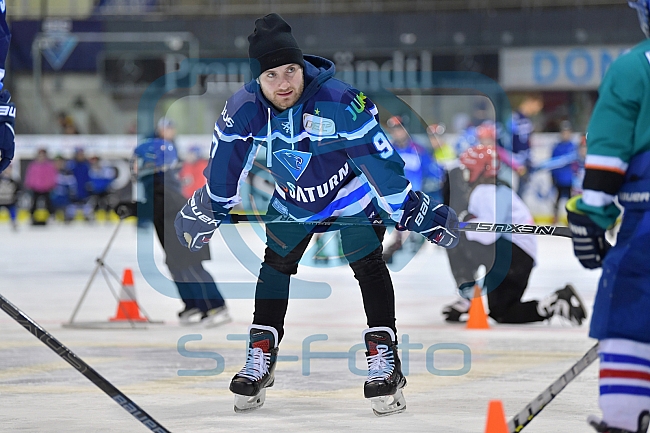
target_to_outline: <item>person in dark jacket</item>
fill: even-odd
[[[153,223],[158,237],[166,256],[165,261],[186,307],[178,314],[181,324],[190,324],[198,321],[207,327],[217,326],[231,321],[225,302],[212,277],[203,267],[202,262],[211,258],[209,248],[194,254],[177,242],[173,221],[176,214],[187,201],[181,193],[181,186],[177,175],[180,167],[176,149],[172,143],[159,138],[152,138],[143,141],[134,151],[133,171],[144,192],[144,204],[153,202],[153,206],[139,206],[138,225]]]

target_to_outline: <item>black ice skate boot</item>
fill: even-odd
[[[471,305],[471,301],[461,297],[453,303],[448,305],[443,308],[442,313],[445,318],[445,321],[455,323],[463,323],[467,321],[469,310]]]
[[[249,343],[246,362],[245,366],[232,378],[229,390],[235,394],[235,401],[234,408],[235,412],[243,412],[259,408],[264,404],[266,389],[274,385],[274,371],[279,349],[277,346],[278,336],[276,328],[260,325],[250,325],[249,330]]]
[[[650,422],[650,412],[645,411],[639,415],[638,427],[637,430],[634,432],[627,430],[618,428],[610,427],[605,423],[593,415],[588,417],[588,422],[590,426],[594,427],[595,431],[601,433],[647,433]]]
[[[549,319],[556,314],[568,320],[575,326],[580,326],[586,318],[586,313],[584,305],[575,290],[571,284],[567,284],[563,289],[560,289],[545,299],[539,302],[537,307],[539,314]]]
[[[401,363],[398,355],[396,339],[393,330],[387,327],[375,327],[363,331],[363,338],[367,347],[368,377],[364,385],[364,396],[371,400],[373,411],[377,416],[389,415],[401,412],[406,409],[406,403],[401,389],[406,385],[406,380],[401,371]]]

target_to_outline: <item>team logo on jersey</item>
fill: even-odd
[[[306,113],[303,116],[303,125],[306,131],[311,134],[319,136],[325,136],[334,135],[336,131],[334,120]]]
[[[312,203],[324,198],[338,189],[338,185],[344,181],[350,172],[348,163],[346,162],[342,167],[327,180],[319,185],[306,187],[287,182],[287,187],[281,187],[284,192],[297,202]],[[284,199],[285,195],[281,194]]]
[[[300,178],[310,161],[312,154],[308,152],[295,151],[295,150],[282,149],[274,152],[274,156],[287,168],[296,181]]]
[[[367,97],[361,91],[351,102],[345,109],[352,115],[352,120],[356,122],[357,114],[359,114],[365,109],[366,105],[366,101]]]

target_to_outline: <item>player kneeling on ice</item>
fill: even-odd
[[[498,233],[463,232],[458,247],[448,252],[451,269],[462,297],[457,301],[443,309],[443,314],[448,322],[462,322],[467,315],[474,292],[476,273],[481,265],[485,266],[487,273],[484,278],[483,289],[487,294],[490,317],[500,323],[525,323],[541,321],[557,315],[569,320],[572,324],[580,325],[586,316],[582,303],[574,289],[570,284],[542,300],[521,301],[536,259],[537,240],[536,236]],[[521,224],[534,224],[529,210],[519,196],[508,187],[496,180],[500,165],[495,147],[488,145],[480,144],[461,153],[459,158],[470,192],[467,208],[458,214],[464,222],[474,221]]]
[[[291,33],[291,27],[276,13],[256,20],[254,32],[249,36],[249,55],[253,80],[229,98],[215,126],[210,162],[205,172],[207,184],[197,191],[177,216],[175,223],[178,239],[192,251],[200,250],[233,207],[240,202],[239,184],[251,167],[261,143],[266,146],[266,164],[275,181],[275,191],[266,214],[277,215],[281,222],[267,224],[266,248],[256,288],[253,322],[249,329],[249,344],[245,366],[232,379],[230,389],[235,395],[235,411],[257,409],[264,403],[265,389],[273,385],[279,343],[283,338],[291,275],[297,273],[299,263],[314,233],[324,230],[324,226],[303,224],[308,221],[335,220],[340,216],[366,217],[368,224],[330,228],[340,230],[342,248],[361,290],[369,329],[364,332],[369,370],[363,393],[379,416],[403,411],[406,406],[401,390],[406,384],[398,357],[394,293],[391,278],[382,256],[382,242],[386,229],[377,215],[381,209],[400,224],[400,229],[418,232],[434,243],[451,249],[458,242],[457,219],[453,210],[432,200],[424,193],[413,191],[404,174],[404,164],[381,129],[376,106],[362,93],[334,77],[334,63],[321,57],[303,55]]]

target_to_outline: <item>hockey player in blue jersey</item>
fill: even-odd
[[[196,192],[177,216],[175,224],[180,242],[194,251],[202,247],[234,206],[240,202],[239,184],[246,176],[260,147],[265,146],[267,168],[275,178],[275,190],[267,212],[296,223],[267,224],[267,245],[256,288],[254,313],[245,367],[232,378],[230,389],[235,395],[235,411],[257,409],[264,403],[265,389],[273,385],[278,348],[284,333],[284,320],[288,303],[290,277],[297,272],[299,262],[315,230],[313,225],[301,223],[345,216],[362,216],[376,222],[379,210],[388,213],[401,229],[419,232],[433,242],[449,249],[457,244],[456,216],[453,210],[412,189],[404,174],[404,165],[380,126],[377,108],[363,93],[334,78],[334,63],[323,58],[303,54],[292,35],[290,26],[276,13],[256,20],[254,32],[249,36],[249,59],[254,79],[229,98],[215,126],[210,161],[205,173],[208,184]],[[369,369],[363,392],[377,415],[392,414],[406,409],[401,389],[406,385],[397,351],[397,337],[393,285],[382,255],[381,244],[386,227],[366,224],[341,229],[342,248],[360,286],[369,329],[363,332]]]
[[[437,201],[442,201],[442,197],[440,185],[442,181],[442,170],[423,147],[414,141],[409,134],[400,116],[393,116],[387,120],[386,124],[389,137],[394,148],[404,162],[404,176],[410,181],[412,189],[426,192],[429,197]],[[392,239],[388,242],[383,254],[384,259],[387,263],[391,263],[396,252],[402,249],[405,242],[410,237],[403,231],[394,231],[391,236]],[[419,235],[415,243],[416,251],[421,246]]]
[[[3,80],[5,75],[5,63],[9,47],[11,36],[6,20],[6,2],[1,0],[0,5],[0,172],[4,171],[9,165],[14,156],[15,150],[15,138],[14,127],[16,111],[15,105],[11,102],[11,96],[8,90],[4,88]]]
[[[509,166],[518,173],[519,177],[516,193],[522,197],[529,180],[531,167],[530,148],[531,135],[535,129],[531,118],[539,113],[543,107],[543,97],[539,94],[527,94],[519,104],[517,109],[513,112],[512,117],[507,126],[508,136],[512,138],[511,146],[505,153],[503,148],[499,149],[502,162]]]
[[[599,340],[600,371],[599,380],[599,405],[602,411],[602,420],[590,416],[589,423],[600,433],[647,433],[650,417],[650,263],[646,251],[650,243],[650,129],[647,122],[650,117],[650,40],[646,39],[622,55],[610,65],[599,88],[599,95],[587,129],[587,152],[582,194],[573,198],[567,203],[568,221],[573,237],[574,253],[584,267],[591,269],[603,267],[594,304],[589,336]],[[641,27],[646,37],[650,37],[650,0],[635,0],[628,3],[637,10]],[[614,225],[620,212],[614,198],[625,210],[615,246],[610,246],[605,237],[606,230]]]

